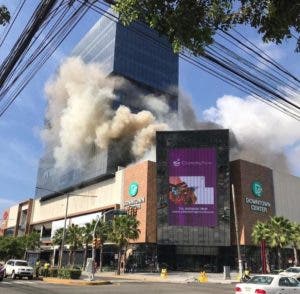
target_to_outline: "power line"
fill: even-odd
[[[219,60],[212,55],[208,55],[206,52],[204,59],[208,59],[210,61],[214,64],[219,66],[220,68],[225,69],[230,73],[228,74],[233,74],[240,78],[245,79],[248,84],[249,82],[250,86],[250,94],[255,94],[256,99],[258,95],[262,99],[267,99],[263,95],[258,93],[257,90],[265,92],[271,96],[277,98],[277,100],[282,100],[285,103],[293,107],[297,110],[300,109],[298,105],[286,99],[280,95],[275,91],[266,87],[260,82],[253,79],[246,76],[235,70],[230,69],[222,60]],[[268,103],[273,104],[276,109],[281,108],[282,112],[283,112],[299,120],[299,116],[291,110],[286,107],[288,106],[281,105],[276,101],[268,100]],[[93,10],[102,15],[110,19],[116,23],[119,19],[114,15],[93,4],[94,5],[90,5]],[[128,29],[138,34],[142,34],[144,38],[152,38],[153,41],[158,42],[155,40],[151,36],[147,35],[143,32],[139,32],[131,27],[125,27]],[[190,56],[185,56],[185,60],[190,59]],[[160,43],[159,46],[162,47],[163,43]],[[215,74],[218,78],[219,73]],[[182,52],[179,56],[182,57]],[[201,65],[201,66],[203,70],[203,65]],[[236,84],[235,82],[232,83]]]

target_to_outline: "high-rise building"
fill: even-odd
[[[132,87],[119,88],[114,90],[117,99],[113,103],[114,110],[120,105],[128,106],[134,113],[147,108],[140,97],[150,94],[159,96],[163,94],[166,98],[171,110],[177,111],[178,103],[176,91],[178,84],[178,55],[174,54],[168,40],[143,24],[135,23],[126,28],[119,22],[115,22],[108,18],[102,17],[83,38],[73,50],[72,55],[80,57],[86,63],[99,63],[106,76],[120,76],[129,81]],[[86,152],[90,154],[89,159],[82,169],[68,169],[62,173],[57,173],[54,167],[55,161],[53,157],[51,148],[46,148],[45,155],[40,159],[37,181],[37,187],[44,188],[36,190],[36,197],[47,196],[54,197],[59,194],[51,191],[64,192],[71,191],[76,187],[83,187],[108,178],[117,170],[118,166],[125,166],[133,160],[129,150],[122,148],[122,142],[115,141],[106,149],[102,150],[92,145]]]

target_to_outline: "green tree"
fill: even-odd
[[[162,0],[115,0],[114,8],[119,13],[121,21],[126,25],[137,20],[141,20],[162,34],[166,35],[172,44],[175,52],[179,52],[183,48],[187,48],[197,55],[202,54],[204,47],[212,43],[214,35],[218,29],[222,29],[227,30],[238,24],[248,24],[257,29],[262,35],[263,42],[274,41],[280,44],[284,39],[292,37],[292,31],[300,33],[300,19],[299,21],[300,9],[299,0],[280,1],[274,0],[242,0],[238,1],[228,0],[172,0],[168,1]],[[300,51],[300,39],[299,36],[296,50]]]
[[[10,18],[10,13],[7,8],[6,6],[2,5],[0,7],[0,25],[4,25],[3,26],[7,24],[8,22],[9,24]]]
[[[300,248],[300,224],[293,222],[291,228],[291,244],[293,248],[294,256],[294,265],[297,266],[299,265],[299,261],[298,254],[297,250]]]
[[[25,245],[27,250],[34,250],[39,249],[41,244],[40,239],[40,233],[36,231],[34,231],[32,232],[26,236],[25,237]]]
[[[82,241],[84,245],[84,262],[83,266],[84,268],[86,267],[87,257],[88,250],[89,246],[90,243],[91,245],[93,238],[93,231],[94,227],[93,222],[91,223],[86,223],[84,227],[82,229]]]
[[[270,237],[269,242],[270,246],[276,249],[278,261],[278,268],[281,269],[282,267],[282,259],[281,252],[282,248],[283,248],[290,244],[292,232],[292,225],[290,221],[283,217],[275,216],[270,218],[270,219],[267,223],[267,225],[270,231]]]
[[[66,242],[69,246],[69,259],[68,264],[74,266],[75,258],[75,253],[78,249],[82,248],[83,241],[82,240],[82,228],[77,225],[73,224],[71,224],[67,229],[67,233]]]
[[[251,236],[254,244],[257,245],[261,245],[264,241],[267,246],[270,245],[270,240],[271,233],[267,223],[262,223],[264,222],[257,221],[257,222],[253,227],[252,233]],[[266,259],[267,267],[267,272],[270,272],[270,267],[268,257],[268,250],[266,247],[266,255],[267,261]]]
[[[109,233],[111,230],[111,222],[106,222],[102,220],[100,220],[97,225],[95,233],[95,237],[99,240],[100,240],[99,247],[100,245],[100,255],[99,266],[99,270],[102,271],[103,257],[103,251],[104,243],[107,241]],[[97,221],[93,221],[93,225],[95,226],[96,222]]]
[[[56,230],[52,238],[52,244],[55,245],[59,245],[57,246],[61,247],[63,236],[63,228],[59,228],[61,229]]]
[[[2,236],[4,237],[0,237],[0,260],[5,260],[5,261],[11,258],[23,258],[23,257],[25,250],[25,243],[23,242],[23,238],[18,237],[6,236]]]
[[[122,251],[125,249],[128,244],[130,240],[134,240],[138,239],[140,232],[138,228],[139,224],[139,222],[135,217],[128,215],[121,215],[115,217],[112,222],[111,232],[109,234],[109,240],[115,243],[118,247],[118,257],[117,274],[120,275],[121,263]]]

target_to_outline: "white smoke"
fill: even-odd
[[[239,148],[236,152],[232,154],[232,159],[241,158],[284,171],[289,171],[289,166],[296,167],[295,156],[300,148],[300,130],[298,121],[274,109],[251,97],[242,98],[226,95],[217,100],[216,106],[204,111],[204,116],[206,120],[214,122],[225,128],[229,128],[235,135],[239,144]],[[289,153],[285,152],[287,148],[291,149]]]
[[[156,97],[149,95],[145,97],[139,97],[140,93],[136,93],[135,88],[123,79],[112,77],[105,77],[98,64],[86,64],[79,58],[68,58],[61,66],[55,78],[46,85],[46,94],[48,98],[48,107],[46,118],[48,124],[42,133],[43,139],[53,147],[53,154],[57,168],[66,168],[74,165],[79,167],[87,160],[89,147],[93,144],[102,149],[107,148],[111,141],[125,138],[124,144],[128,143],[132,146],[123,146],[128,148],[135,157],[142,157],[153,146],[156,131],[168,129],[167,125],[157,120],[169,112],[169,108],[164,97]],[[153,109],[153,114],[149,111],[141,111],[133,114],[128,107],[122,106],[114,110],[112,106],[113,102],[118,100],[114,91],[123,87],[134,96],[129,98],[136,104],[135,99],[139,98],[141,103],[148,105],[149,109]]]

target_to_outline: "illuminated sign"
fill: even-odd
[[[175,226],[193,226],[212,227],[217,224],[217,215],[216,211],[217,205],[216,196],[216,180],[217,176],[216,159],[216,152],[215,148],[175,148],[169,150],[168,157],[169,185],[168,202],[169,200],[169,224]]]
[[[132,182],[129,187],[129,191],[128,192],[131,197],[133,197],[137,195],[138,191],[138,183],[136,182]]]

